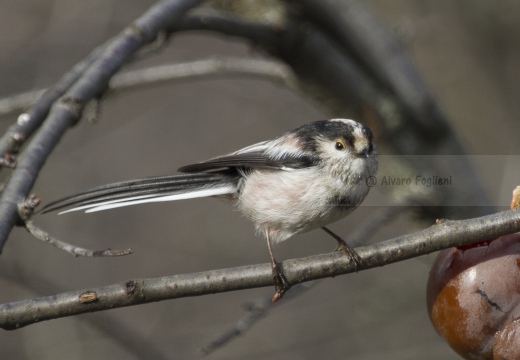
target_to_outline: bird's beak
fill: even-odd
[[[370,152],[368,147],[367,147],[360,153],[359,154],[360,157],[364,157],[368,158],[370,156]]]

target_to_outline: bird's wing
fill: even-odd
[[[113,208],[152,202],[168,201],[211,196],[233,194],[236,190],[238,179],[236,175],[223,173],[203,173],[199,174],[176,175],[157,177],[126,181],[105,185],[63,198],[45,205],[40,211],[44,213],[59,210],[65,210],[60,213],[83,210],[90,212],[105,210]]]
[[[283,153],[278,149],[273,152],[273,141],[265,141],[257,144],[252,145],[232,153],[207,160],[202,162],[181,167],[178,171],[186,173],[196,173],[212,171],[230,168],[258,168],[269,169],[290,170],[308,167],[313,165],[316,161],[315,157],[308,156],[300,152],[283,151]]]

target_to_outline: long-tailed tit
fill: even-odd
[[[235,152],[199,163],[180,167],[179,171],[188,174],[157,177],[121,182],[102,186],[50,203],[43,208],[43,212],[72,208],[61,213],[83,210],[87,213],[137,204],[214,196],[228,199],[248,218],[254,222],[257,230],[266,237],[276,289],[273,301],[280,299],[290,286],[273,255],[272,242],[284,241],[296,234],[319,228],[323,229],[337,240],[340,248],[348,254],[352,261],[359,262],[357,255],[343,240],[325,227],[351,213],[364,199],[370,188],[366,181],[377,174],[377,160],[370,129],[352,120],[342,119],[313,121],[272,139],[249,146]]]

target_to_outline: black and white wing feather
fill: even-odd
[[[177,171],[188,173],[194,173],[212,171],[229,168],[271,169],[284,170],[290,170],[308,167],[314,165],[317,159],[307,155],[300,150],[283,142],[282,138],[255,144],[226,155],[221,156],[202,162],[181,167]]]

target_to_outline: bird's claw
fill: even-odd
[[[338,246],[336,250],[336,251],[340,251],[342,252],[349,257],[350,261],[354,263],[356,271],[357,272],[359,268],[363,265],[363,261],[356,251],[345,242],[343,241],[338,241]]]
[[[275,302],[282,298],[286,292],[291,286],[284,274],[277,263],[274,263],[272,267],[272,274],[275,285],[276,292],[275,293],[272,299],[272,302]]]

